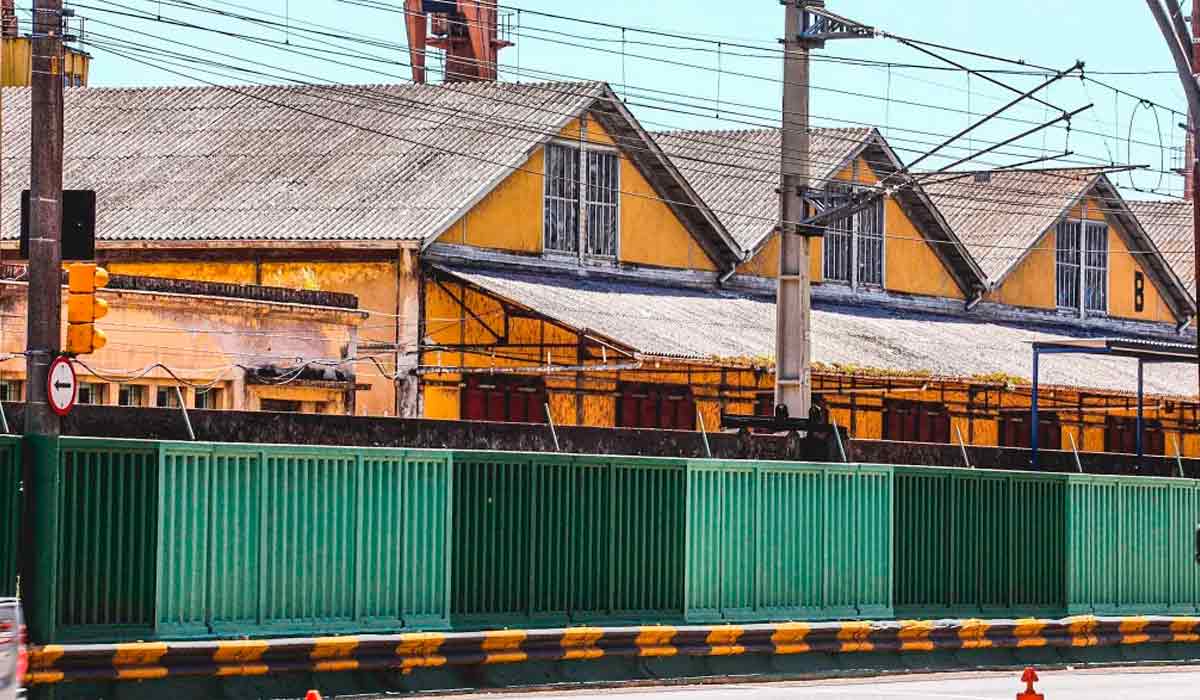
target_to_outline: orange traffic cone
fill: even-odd
[[[1022,674],[1021,681],[1027,684],[1026,691],[1016,694],[1016,700],[1044,700],[1044,695],[1035,691],[1034,684],[1039,678],[1035,670],[1031,667],[1027,667]]]
[[[314,689],[309,689],[305,696],[305,700],[322,700],[322,697],[319,691]]]

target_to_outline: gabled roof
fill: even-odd
[[[931,176],[924,187],[947,222],[964,244],[992,284],[998,284],[1025,255],[1038,239],[1080,200],[1105,170],[1098,168],[1076,169],[982,171],[975,176],[950,179],[936,175]]]
[[[1105,215],[1123,234],[1135,258],[1150,275],[1175,315],[1181,319],[1195,312],[1195,303],[1188,288],[1159,252],[1157,246],[1107,175],[1105,168],[1049,169],[983,171],[950,180],[933,175],[925,187],[937,208],[967,247],[985,274],[990,288],[997,288],[1051,228],[1084,198],[1090,196],[1102,203]]]
[[[781,133],[779,129],[753,129],[749,130],[680,131],[655,134],[655,139],[744,250],[753,250],[776,229],[779,216],[779,173],[781,157]],[[814,166],[811,175],[814,182],[824,182],[843,170],[866,145],[872,130],[868,128],[824,129],[811,130],[810,159]]]
[[[432,241],[572,120],[590,109],[629,148],[628,155],[711,255],[733,265],[737,246],[603,82],[525,84],[469,83],[453,85],[316,85],[69,89],[65,97],[65,187],[97,190],[100,241]],[[16,88],[4,90],[3,123],[4,234],[17,236],[20,191],[28,187],[30,91]]]
[[[1171,200],[1167,201],[1128,201],[1128,205],[1175,273],[1195,296],[1196,290],[1193,217],[1193,203],[1188,201]]]
[[[778,129],[725,131],[680,131],[658,134],[655,138],[737,240],[747,259],[758,252],[776,231],[779,213],[778,176],[781,157],[781,135]],[[822,187],[861,155],[881,179],[902,167],[899,159],[878,130],[870,128],[828,129],[811,129],[810,159],[814,166],[811,175],[813,186]],[[896,191],[894,197],[909,218],[930,241],[936,253],[953,275],[964,293],[970,294],[984,287],[982,273],[921,187],[904,187]]]

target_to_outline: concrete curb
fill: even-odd
[[[748,654],[782,655],[812,653],[911,652],[1058,647],[1080,648],[1148,644],[1200,644],[1200,617],[1141,617],[1101,618],[1088,616],[1063,619],[899,621],[895,622],[786,623],[738,626],[647,626],[616,628],[582,627],[539,630],[509,630],[462,633],[414,633],[308,638],[107,644],[48,645],[31,649],[27,685],[84,681],[161,679],[171,677],[237,677],[289,672],[344,672],[364,670],[391,670],[406,673],[418,668],[522,663],[528,661],[577,661],[614,657],[728,656]]]

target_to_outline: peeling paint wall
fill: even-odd
[[[359,357],[371,356],[374,361],[365,360],[357,365],[359,381],[369,385],[369,390],[360,393],[354,410],[360,415],[395,416],[399,408],[401,415],[416,416],[415,378],[407,374],[414,365],[418,331],[416,253],[410,250],[396,250],[394,262],[332,262],[320,260],[318,252],[313,254],[314,260],[294,262],[253,261],[211,262],[181,260],[172,262],[114,262],[105,264],[111,273],[246,284],[350,293],[359,297],[359,308],[371,314],[363,323],[357,338]],[[398,383],[390,377],[398,372],[402,376]]]
[[[80,380],[99,390],[101,403],[117,404],[119,396],[117,377],[131,377],[126,383],[140,386],[145,407],[173,403],[178,380],[159,366],[137,377],[131,376],[152,365],[166,365],[178,378],[201,387],[182,386],[188,407],[196,407],[196,394],[212,383],[215,408],[258,410],[262,397],[269,397],[273,388],[247,383],[245,371],[236,365],[292,364],[294,357],[320,357],[339,358],[357,334],[362,318],[354,312],[211,297],[125,291],[101,292],[111,312],[96,324],[108,337],[107,346],[81,359],[88,365],[76,367]],[[0,288],[0,352],[18,353],[24,350],[25,284],[1,283]],[[297,380],[286,387],[292,400],[305,402],[312,412],[344,413],[348,385],[314,387]],[[22,362],[0,363],[0,380],[18,383],[24,389],[25,369]],[[354,371],[351,366],[340,366],[344,372]]]

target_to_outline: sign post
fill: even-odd
[[[47,394],[51,410],[59,416],[66,416],[74,406],[76,401],[78,385],[76,373],[69,359],[65,356],[58,356],[51,363],[48,370],[48,379]]]

